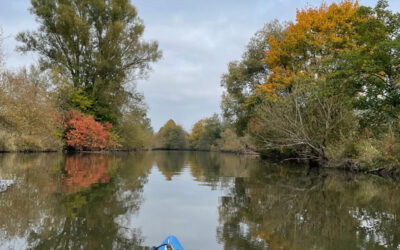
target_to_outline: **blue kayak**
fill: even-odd
[[[168,236],[161,245],[157,248],[155,249],[160,250],[184,250],[183,248],[176,237],[174,236]]]

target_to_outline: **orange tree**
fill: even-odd
[[[229,73],[223,77],[223,85],[226,89],[225,98],[222,105],[230,117],[239,117],[243,114],[247,115],[246,126],[263,148],[296,148],[295,152],[302,152],[307,158],[314,154],[319,155],[315,158],[326,160],[326,148],[339,142],[343,138],[350,138],[366,128],[374,132],[385,132],[390,127],[398,126],[398,118],[400,114],[399,66],[400,62],[400,14],[389,11],[387,1],[379,0],[375,8],[360,6],[356,0],[344,0],[330,5],[324,4],[318,7],[308,7],[297,11],[296,21],[285,26],[281,32],[270,34],[262,44],[265,48],[263,58],[258,66],[259,71],[251,72],[229,69]],[[242,62],[246,70],[248,58],[243,58]],[[253,88],[248,84],[247,79],[254,79]],[[238,123],[239,119],[233,119],[233,123]],[[259,76],[263,77],[264,81],[259,81]]]
[[[290,92],[294,83],[310,82],[327,84],[322,91],[323,95],[331,95],[335,93],[345,94],[350,100],[350,108],[358,110],[361,126],[365,127],[386,129],[388,125],[394,126],[397,122],[400,111],[400,92],[398,88],[400,75],[399,71],[400,57],[400,13],[392,13],[388,8],[387,0],[379,0],[375,8],[359,6],[356,0],[343,0],[342,2],[329,5],[323,4],[317,8],[309,8],[298,10],[295,23],[290,24],[286,27],[283,37],[272,36],[268,38],[269,49],[266,50],[263,62],[267,64],[269,74],[263,84],[257,84],[255,94],[249,99],[249,103],[254,99],[258,98],[257,94],[261,94],[265,97],[284,95]]]
[[[283,39],[272,35],[268,39],[269,48],[265,53],[265,57],[263,60],[268,66],[270,74],[265,80],[264,84],[257,85],[257,90],[268,94],[286,90],[290,91],[290,87],[295,79],[303,79],[324,78],[326,73],[333,69],[327,66],[326,62],[347,51],[351,51],[355,46],[355,28],[357,23],[362,21],[362,17],[356,14],[359,8],[358,3],[351,0],[345,0],[337,4],[335,3],[329,5],[323,4],[317,8],[309,8],[298,10],[296,17],[296,22],[289,24],[284,32]]]
[[[343,135],[350,137],[353,130],[348,128],[358,127],[351,121],[355,120],[350,110],[352,98],[343,94],[343,87],[336,85],[337,81],[332,80],[343,54],[348,53],[356,48],[357,25],[365,20],[364,16],[358,14],[359,7],[357,1],[345,0],[341,2],[328,5],[324,4],[316,8],[309,7],[297,11],[296,22],[288,24],[284,30],[282,36],[271,36],[267,37],[269,46],[262,61],[266,64],[268,73],[261,84],[256,84],[256,89],[246,102],[249,107],[257,105],[257,112],[249,124],[250,132],[260,150],[268,150],[275,149],[284,150],[304,159],[311,159],[324,164],[328,159],[326,152],[328,146],[337,143]]]

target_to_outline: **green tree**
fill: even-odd
[[[222,76],[221,85],[225,90],[223,95],[221,104],[224,118],[234,125],[236,131],[241,135],[243,134],[247,127],[248,122],[254,114],[254,109],[258,102],[262,102],[263,100],[254,98],[252,102],[248,102],[250,95],[254,94],[255,86],[263,82],[264,78],[268,76],[268,65],[261,60],[265,58],[265,52],[269,47],[268,38],[271,36],[280,39],[283,34],[283,27],[276,19],[272,22],[268,23],[252,37],[240,61],[234,61],[229,63],[228,68],[228,72]]]
[[[388,126],[396,126],[400,113],[400,92],[399,88],[400,78],[400,73],[399,69],[400,61],[400,14],[391,12],[388,8],[388,2],[385,0],[379,0],[375,8],[361,6],[356,14],[364,21],[358,22],[355,28],[358,34],[354,37],[357,45],[356,49],[347,52],[340,55],[338,66],[332,75],[330,80],[337,85],[344,85],[348,93],[354,97],[354,108],[361,111],[361,126],[373,128],[376,131],[387,131]]]
[[[64,82],[72,88],[67,99],[74,107],[95,115],[96,119],[116,124],[121,116],[121,107],[131,98],[131,93],[127,91],[124,85],[131,80],[144,76],[150,67],[149,63],[157,61],[161,56],[157,42],[143,42],[144,24],[137,14],[136,8],[127,0],[31,0],[32,6],[30,10],[36,17],[40,25],[38,30],[33,32],[22,32],[17,35],[17,40],[24,44],[17,49],[22,52],[34,51],[40,55],[40,62],[43,69],[51,69],[67,81]]]
[[[212,117],[205,119],[199,121],[193,126],[192,131],[189,137],[191,146],[193,149],[200,150],[206,150],[217,149],[218,145],[218,141],[221,137],[222,125],[218,115],[214,114]]]
[[[193,125],[191,132],[189,136],[190,147],[193,149],[198,149],[199,141],[205,132],[205,119],[202,119],[198,121]]]
[[[205,132],[201,138],[200,137],[199,146],[198,144],[199,149],[204,150],[217,149],[217,140],[221,138],[222,126],[221,122],[218,115],[214,114],[213,116],[207,119],[206,118],[205,127]]]
[[[127,109],[124,113],[123,117],[117,129],[118,136],[120,137],[120,143],[123,148],[130,149],[143,149],[151,147],[151,143],[153,136],[153,130],[151,126],[151,122],[149,118],[147,118],[146,109],[142,107],[137,103],[133,103],[131,108]],[[141,97],[139,94],[137,101],[141,103]]]
[[[186,133],[183,128],[179,125],[178,125],[171,119],[161,128],[160,129],[157,135],[157,147],[165,149],[185,149],[187,144],[186,141]]]

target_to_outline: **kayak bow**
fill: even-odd
[[[183,248],[176,237],[174,236],[168,236],[162,243],[159,247],[155,248],[157,250],[184,250]]]

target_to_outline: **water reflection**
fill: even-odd
[[[188,156],[188,152],[182,151],[184,152],[174,151],[160,151],[155,154],[155,161],[158,168],[162,173],[165,177],[167,181],[171,181],[173,176],[179,175],[182,171],[185,165],[185,162]]]
[[[0,248],[22,249],[26,248],[45,249],[126,249],[141,245],[142,237],[139,230],[127,228],[121,228],[116,219],[120,215],[124,214],[128,211],[139,209],[142,199],[140,193],[146,180],[146,176],[151,166],[151,162],[147,161],[143,155],[127,155],[117,158],[111,155],[54,155],[50,156],[42,154],[40,155],[6,155],[1,158],[1,176],[13,176],[17,181],[17,186],[3,193],[0,199],[0,235],[1,239]],[[117,175],[118,161],[122,161],[139,166],[124,180],[130,184],[122,187]],[[127,188],[131,188],[129,192],[125,192]]]
[[[390,181],[368,176],[354,176],[347,174],[331,172],[327,174],[315,173],[308,174],[302,171],[293,171],[279,166],[268,170],[260,169],[253,169],[250,178],[236,178],[234,186],[230,188],[229,195],[222,198],[219,209],[220,213],[221,224],[218,230],[218,239],[225,244],[225,249],[328,249],[372,249],[387,248],[396,249],[400,247],[400,225],[398,217],[400,211],[399,186]]]
[[[85,154],[87,155],[71,155],[67,156],[63,170],[64,170],[63,181],[64,192],[74,192],[80,189],[90,187],[90,185],[97,183],[108,183],[110,180],[110,172],[112,167],[115,163],[115,158],[103,155]]]
[[[14,154],[0,155],[0,179],[12,180],[13,184],[0,194],[0,249],[147,249],[158,242],[172,230],[163,226],[174,220],[179,225],[180,239],[188,249],[236,249],[400,249],[400,186],[393,181],[371,176],[356,175],[331,171],[311,172],[300,166],[283,166],[268,164],[248,157],[214,153],[172,152],[145,152],[143,153],[93,154],[64,155],[60,154]],[[158,231],[157,237],[152,236],[152,231]],[[168,218],[165,214],[173,214],[175,218]]]

